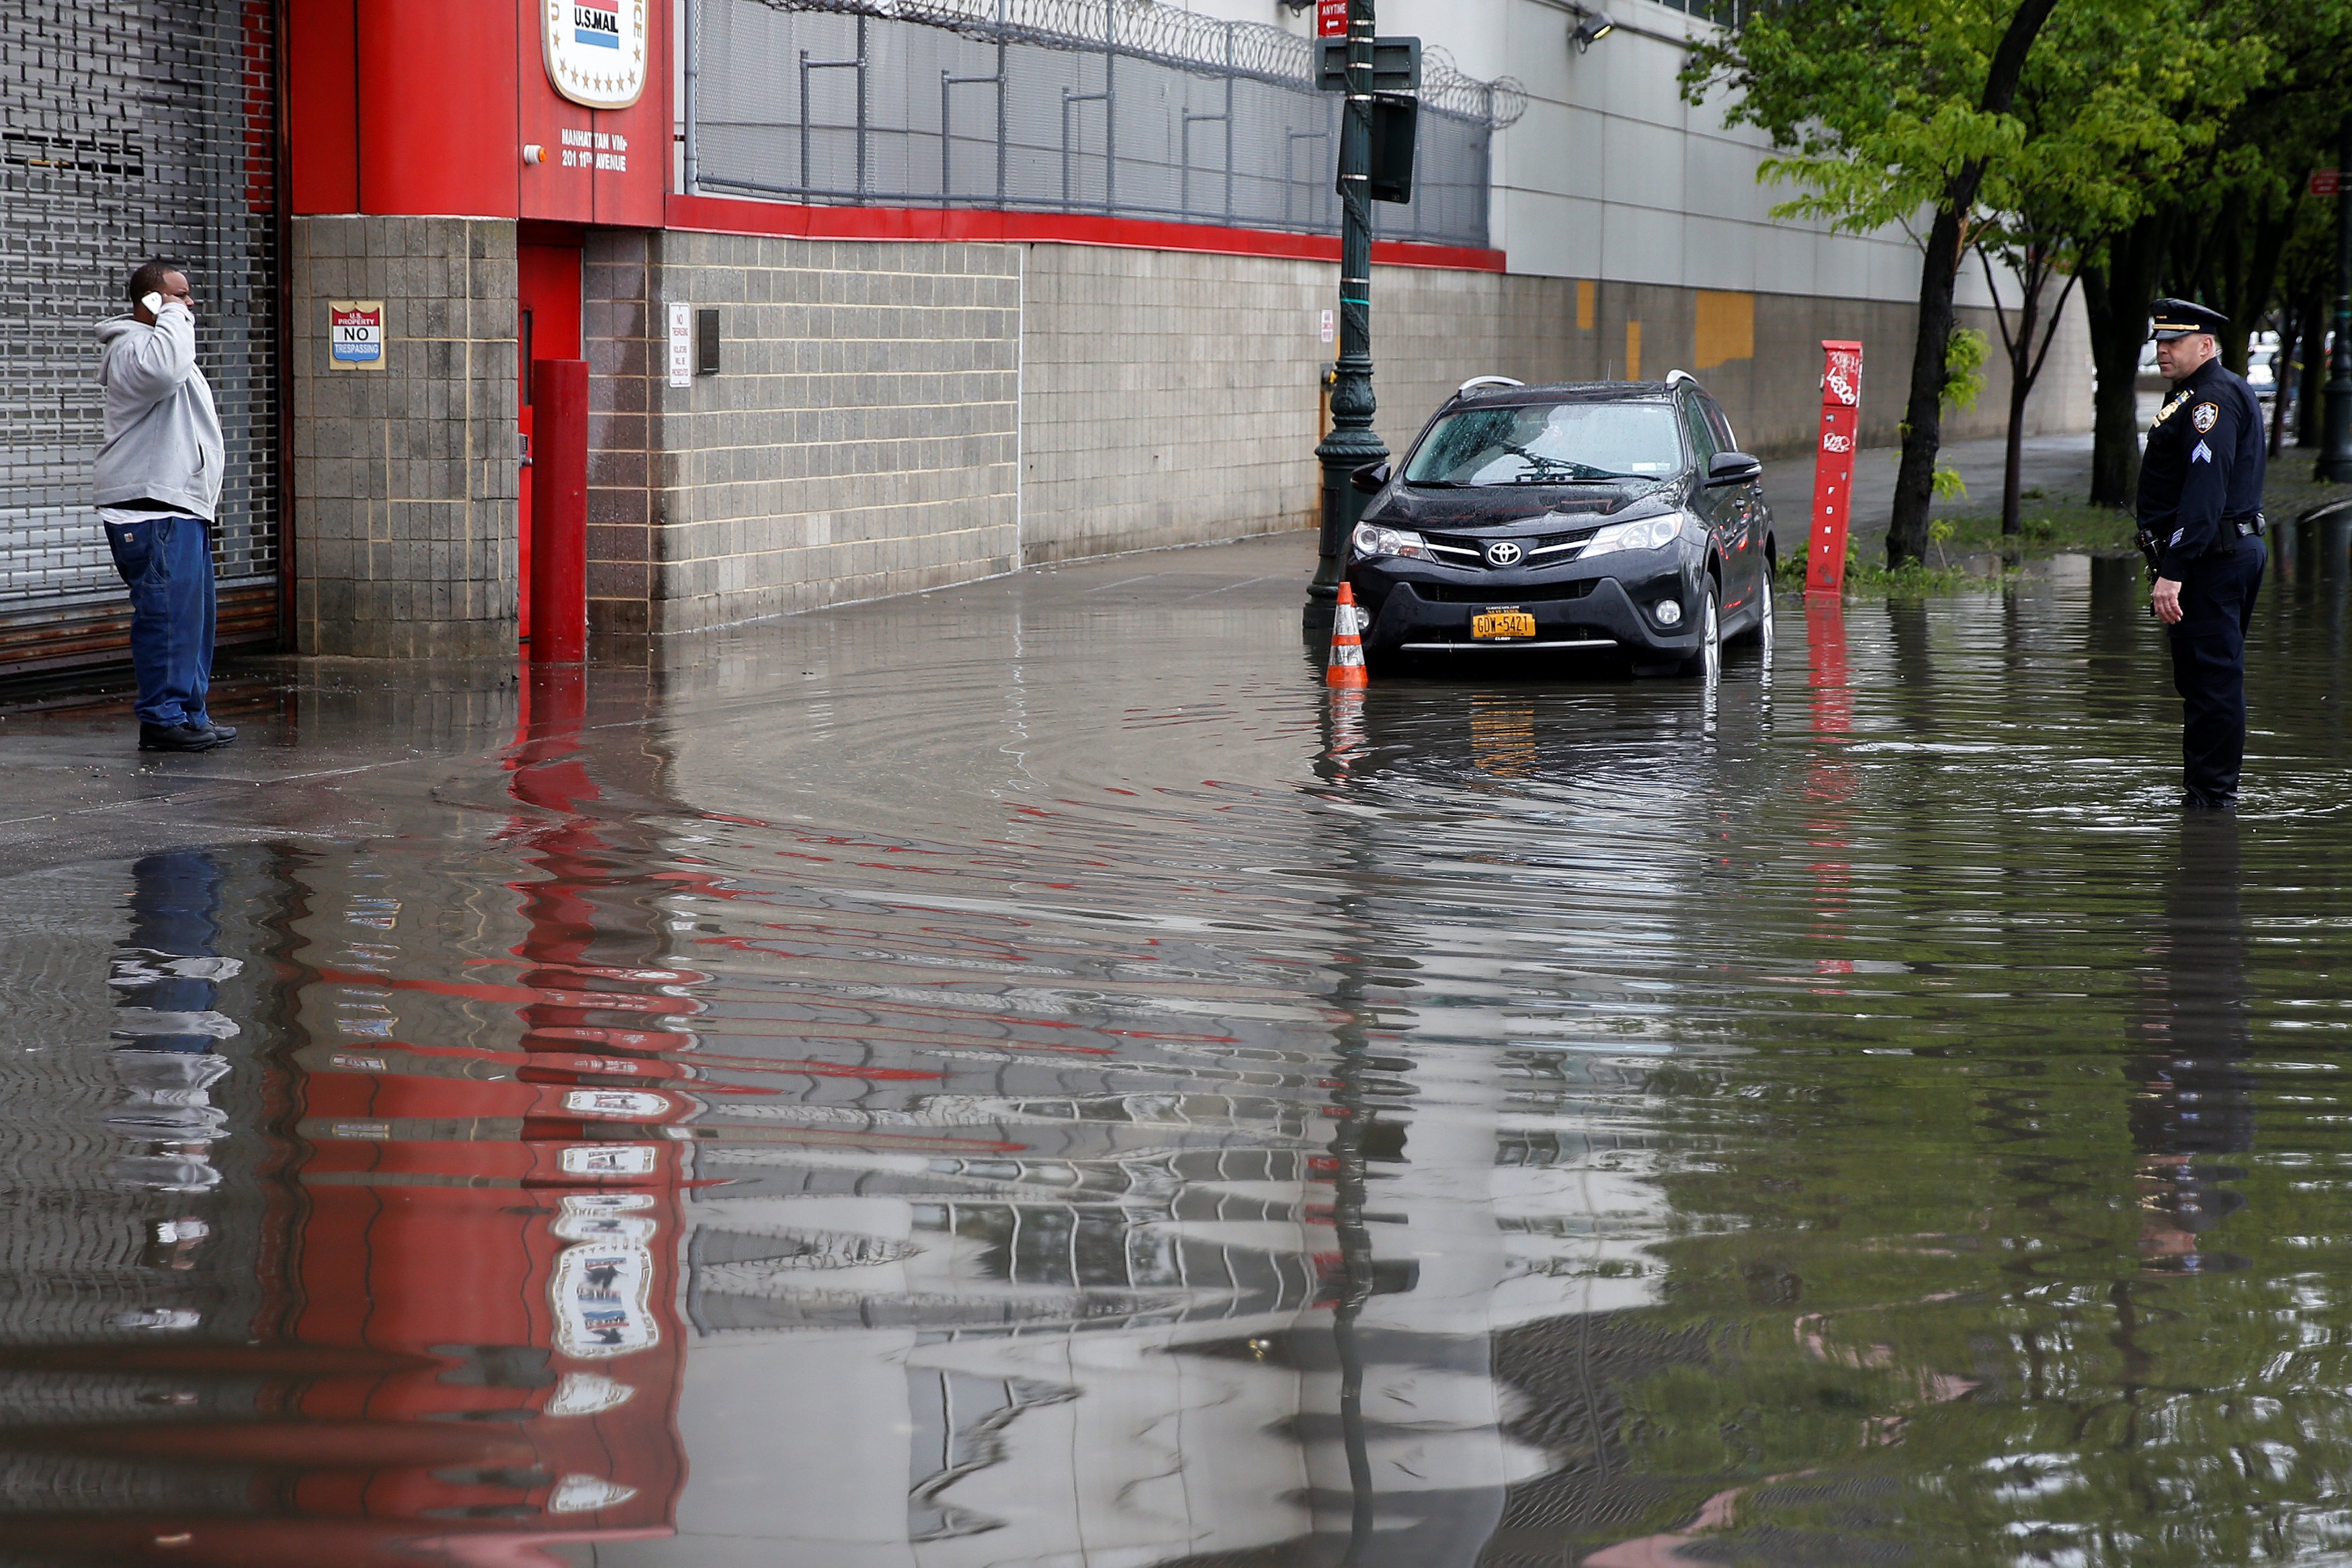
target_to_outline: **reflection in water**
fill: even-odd
[[[37,1563],[1175,1567],[1895,1563],[2119,1565],[2311,1560],[2351,1547],[2352,1372],[2336,1345],[2348,1237],[2336,1038],[2345,1027],[2334,670],[2289,665],[2318,600],[2257,628],[2256,682],[2273,736],[2248,820],[2173,821],[2159,637],[2101,567],[1984,600],[1806,611],[1770,686],[1738,664],[1711,699],[1678,683],[1392,684],[1328,697],[1287,646],[1288,591],[1207,577],[1193,560],[1130,590],[1108,568],[794,622],[698,646],[677,669],[534,675],[478,753],[370,783],[389,830],[362,840],[328,814],[277,837],[8,878],[0,905],[0,1070],[19,1131],[0,1180],[0,1555]],[[312,727],[364,729],[341,696],[301,690]],[[1113,659],[1144,619],[1150,666]]]
[[[146,856],[131,867],[130,929],[116,953],[110,981],[117,998],[113,1035],[125,1042],[111,1054],[110,1064],[125,1088],[122,1102],[105,1118],[112,1128],[136,1141],[111,1166],[118,1180],[162,1192],[205,1193],[222,1179],[208,1158],[213,1141],[226,1130],[226,1118],[207,1092],[230,1068],[217,1048],[239,1033],[238,1026],[216,1008],[221,982],[240,973],[242,963],[217,952],[223,874],[219,864],[206,852],[185,852]],[[155,1260],[184,1270],[210,1228],[192,1211],[155,1222],[149,1250]]]
[[[2147,973],[2149,994],[2139,1057],[2127,1069],[2138,1087],[2130,1116],[2145,1218],[2140,1250],[2151,1267],[2188,1271],[2245,1266],[2245,1259],[2212,1249],[2204,1234],[2245,1205],[2244,1196],[2224,1185],[2246,1173],[2211,1159],[2253,1147],[2255,1077],[2245,1063],[2252,1046],[2252,1019],[2242,909],[2240,823],[2225,813],[2215,821],[2191,814],[2180,821],[2178,862],[2165,886],[2165,923]]]

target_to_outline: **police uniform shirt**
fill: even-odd
[[[2234,523],[2252,520],[2261,508],[2266,455],[2263,414],[2252,388],[2215,357],[2172,387],[2148,432],[2139,478],[2136,511],[2141,528],[2155,539],[2159,576],[2182,581],[2190,564],[2211,549],[2235,543]]]

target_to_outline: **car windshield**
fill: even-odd
[[[1463,410],[1440,421],[1415,450],[1403,476],[1407,484],[1481,486],[1664,476],[1680,469],[1683,458],[1673,407],[1665,402],[1588,402],[1499,406]]]

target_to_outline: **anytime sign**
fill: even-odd
[[[646,73],[647,46],[646,0],[541,0],[544,63],[551,82],[566,99],[593,109],[622,109],[635,103],[644,89]]]

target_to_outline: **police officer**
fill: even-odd
[[[2214,335],[2228,320],[2210,308],[2177,298],[2154,301],[2152,329],[2159,371],[2172,385],[2147,434],[2136,506],[2141,548],[2156,574],[2151,601],[2168,635],[2176,685],[2183,703],[2184,806],[2192,809],[2234,809],[2245,743],[2244,640],[2266,564],[2261,506],[2266,458],[2261,407],[2248,382],[2221,365]]]

